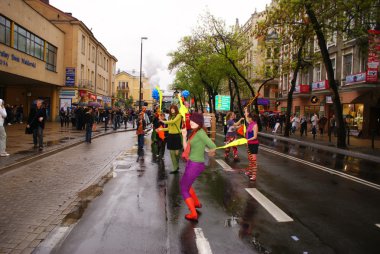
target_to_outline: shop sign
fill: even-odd
[[[216,95],[215,100],[215,110],[220,110],[229,111],[230,109],[230,103],[231,99],[230,96]]]
[[[14,54],[9,54],[8,52],[4,51],[0,51],[0,65],[2,65],[8,67],[8,62],[9,60],[23,64],[31,67],[36,68],[37,64],[36,63],[22,57],[20,57]]]
[[[89,93],[88,94],[88,98],[91,100],[96,101],[97,100],[97,96],[95,94]]]
[[[371,83],[377,83],[378,79],[379,66],[380,60],[380,31],[378,30],[368,30],[368,54],[367,73],[366,82]]]
[[[71,87],[75,85],[75,68],[73,67],[66,67],[66,75],[65,86],[69,86]]]
[[[257,104],[260,105],[269,105],[270,103],[269,99],[262,98],[258,98],[257,100]]]
[[[333,104],[332,96],[326,96],[325,100],[326,102],[326,104]]]
[[[294,93],[309,93],[310,91],[310,87],[309,85],[301,84],[300,85],[296,85],[295,88]]]
[[[103,96],[103,102],[106,103],[111,103],[111,97],[109,97]]]
[[[364,72],[365,73],[360,73],[346,76],[346,80],[345,85],[355,84],[360,83],[364,83],[366,80],[366,73]]]
[[[62,98],[71,98],[76,96],[76,94],[75,90],[64,90],[60,91],[59,97]]]
[[[79,97],[85,97],[87,95],[87,91],[85,90],[78,90],[79,92]]]
[[[326,90],[329,89],[329,84],[328,80],[322,80],[324,81],[314,82],[312,84],[312,91]]]

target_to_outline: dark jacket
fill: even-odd
[[[28,119],[28,125],[30,125],[32,129],[34,129],[38,127],[40,127],[43,129],[44,129],[46,117],[46,109],[42,107],[39,109],[35,106],[31,108]],[[37,120],[41,117],[44,119],[41,121]]]
[[[85,123],[87,127],[91,127],[94,123],[94,117],[92,113],[88,112],[86,112],[84,116],[84,123]]]

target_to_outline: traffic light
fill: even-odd
[[[318,97],[316,96],[312,96],[311,99],[311,103],[314,104],[318,103],[319,101]]]

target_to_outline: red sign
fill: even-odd
[[[306,84],[299,84],[301,85],[296,85],[294,93],[309,93],[310,91],[310,86]]]
[[[87,91],[85,90],[78,90],[80,98],[81,97],[85,97],[87,95]]]
[[[368,40],[369,44],[368,49],[368,60],[366,78],[366,82],[371,83],[377,83],[378,79],[378,75],[379,69],[378,69],[380,61],[380,31],[378,30],[368,30]]]
[[[88,94],[88,98],[91,100],[96,101],[97,100],[97,96],[95,94],[89,93]]]

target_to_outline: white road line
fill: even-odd
[[[267,198],[260,192],[255,188],[245,188],[245,190],[263,206],[278,222],[290,222],[294,220],[290,217],[279,208],[272,202]]]
[[[357,177],[346,174],[326,167],[313,163],[291,156],[278,152],[268,148],[264,145],[260,145],[260,149],[269,152],[286,158],[291,160],[296,161],[321,170],[344,178],[348,179],[375,189],[380,190],[380,185],[361,179]]]
[[[201,254],[212,254],[212,251],[209,243],[207,239],[206,237],[205,239],[203,232],[201,228],[194,228],[194,230],[196,238],[196,244],[198,249],[198,253]]]
[[[380,228],[380,224],[375,224],[376,226]]]
[[[220,159],[216,159],[215,161],[222,167],[224,171],[233,172],[235,171],[224,161]]]

